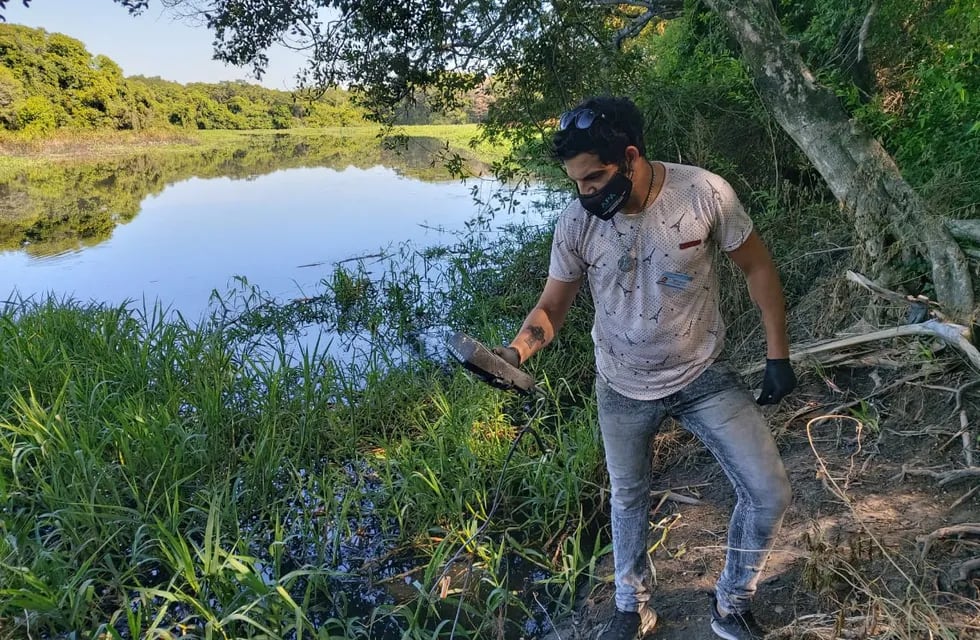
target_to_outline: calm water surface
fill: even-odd
[[[115,304],[130,301],[150,307],[157,302],[193,321],[206,312],[212,291],[232,288],[236,275],[278,298],[300,297],[315,289],[320,279],[329,276],[338,260],[391,251],[405,241],[423,247],[450,241],[453,233],[466,229],[466,223],[487,210],[473,198],[488,202],[502,185],[489,179],[431,182],[405,176],[390,167],[351,168],[294,168],[249,178],[192,178],[167,187],[142,199],[137,216],[113,228],[107,240],[49,255],[37,255],[25,241],[23,248],[0,251],[0,300],[10,296],[39,297],[49,293],[78,300]],[[491,227],[511,222],[541,222],[547,214],[533,204],[545,196],[533,190],[517,194],[512,206],[495,213]]]

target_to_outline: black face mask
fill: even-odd
[[[594,193],[589,195],[579,194],[579,200],[588,213],[604,221],[610,220],[626,203],[631,193],[632,183],[628,176],[621,171],[617,171],[603,187]]]

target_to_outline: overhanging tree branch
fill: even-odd
[[[137,14],[147,8],[149,0],[113,0],[117,3],[125,7],[133,14]],[[11,0],[0,0],[0,11],[5,11]],[[21,0],[24,7],[29,9],[31,2],[34,0]],[[6,21],[4,14],[0,12],[0,21]]]
[[[626,41],[639,35],[644,28],[654,19],[668,19],[676,17],[680,14],[683,8],[683,1],[667,0],[660,2],[637,0],[624,2],[617,0],[593,0],[594,4],[601,7],[614,7],[618,9],[623,7],[642,8],[643,12],[630,18],[629,23],[614,33],[613,40],[616,47],[621,48]]]

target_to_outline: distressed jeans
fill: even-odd
[[[666,416],[674,417],[712,453],[735,489],[736,503],[729,524],[725,565],[715,588],[720,606],[733,611],[747,611],[791,496],[787,475],[764,415],[735,372],[726,363],[716,362],[685,388],[665,398],[649,401],[630,399],[610,388],[600,375],[597,379],[598,414],[610,482],[616,607],[623,611],[636,611],[650,598],[647,544],[649,522],[652,440]]]

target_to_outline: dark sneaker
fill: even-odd
[[[726,640],[761,640],[766,636],[766,632],[756,623],[750,611],[739,613],[733,612],[723,617],[718,612],[716,597],[712,594],[712,605],[711,609],[712,617],[711,628],[715,635]]]
[[[617,609],[613,617],[599,632],[596,636],[597,640],[641,640],[651,633],[657,623],[657,614],[652,608],[643,605],[638,612],[624,612]]]

